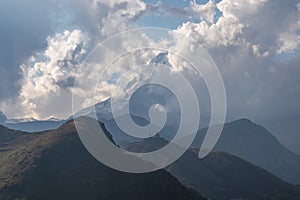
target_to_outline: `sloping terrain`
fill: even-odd
[[[229,123],[225,124],[220,138],[214,149],[217,151],[223,151],[237,156],[265,169],[275,175],[291,183],[300,184],[300,156],[291,152],[281,145],[277,139],[268,131],[264,128],[246,119],[242,119]],[[207,129],[202,129],[198,134],[193,144],[193,147],[199,148],[202,142]]]
[[[280,179],[263,169],[235,156],[222,152],[211,152],[205,159],[199,159],[197,155],[198,153],[198,149],[190,149],[178,160],[167,168],[168,171],[185,185],[204,195],[210,199],[220,200],[239,199],[279,199],[300,199],[300,192],[299,188]],[[129,150],[135,152],[149,152],[155,150],[157,146],[164,146],[168,142],[160,137],[153,137],[137,143],[133,143],[126,148]]]
[[[0,187],[0,195],[1,199],[87,199],[117,200],[126,199],[134,200],[167,199],[189,200],[203,199],[199,194],[186,188],[177,181],[178,180],[164,170],[145,174],[130,174],[116,171],[103,165],[92,157],[84,147],[76,133],[73,122],[69,122],[56,130],[47,132],[30,134],[25,133],[21,133],[13,139],[9,140],[5,139],[6,143],[6,151],[0,153],[0,178],[1,182]],[[11,131],[3,127],[0,133],[2,141],[2,136],[10,135]]]

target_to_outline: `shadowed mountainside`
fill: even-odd
[[[300,190],[294,186],[281,180],[265,170],[235,156],[222,152],[211,152],[205,159],[199,159],[197,155],[199,149],[190,149],[179,159],[174,163],[166,168],[169,172],[179,180],[183,184],[191,188],[209,198],[214,200],[245,199],[279,199],[300,199]],[[150,152],[156,149],[157,146],[163,146],[167,144],[167,141],[160,137],[155,137],[153,138],[145,139],[144,141],[130,144],[127,149],[133,152]]]
[[[263,127],[256,124],[246,119],[240,119],[224,125],[224,128],[220,137],[214,149],[217,151],[223,151],[235,155],[248,161],[267,170],[273,174],[291,183],[300,184],[300,156],[291,152],[281,145],[277,139],[268,131]],[[202,143],[204,136],[206,133],[207,129],[201,129],[199,132],[192,146],[198,148],[199,148]]]
[[[4,139],[6,143],[5,152],[0,152],[0,178],[1,182],[0,187],[0,195],[1,199],[95,199],[111,200],[118,199],[146,199],[176,199],[180,200],[203,199],[198,193],[190,190],[182,185],[172,176],[164,170],[160,170],[156,172],[144,174],[130,174],[116,171],[103,165],[92,157],[83,146],[75,130],[73,121],[71,121],[56,130],[40,133],[30,134],[19,132],[17,136],[10,140]],[[7,138],[13,132],[1,126],[0,139]]]

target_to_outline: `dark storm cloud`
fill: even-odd
[[[24,1],[4,0],[0,2],[0,25],[1,29],[0,34],[0,99],[4,99],[18,95],[19,87],[16,83],[20,77],[20,65],[37,50],[46,47],[46,39],[49,34],[51,34],[52,25],[50,18],[51,9],[55,6],[54,1],[48,1],[30,0]]]

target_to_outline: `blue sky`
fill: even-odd
[[[157,1],[146,0],[145,2],[150,4],[162,4],[170,9],[169,11],[160,10],[153,12],[149,13],[142,17],[137,21],[137,25],[143,27],[162,27],[171,29],[175,29],[183,23],[188,21],[199,22],[199,19],[189,17],[182,13],[180,13],[184,8],[188,8],[190,5],[190,1],[176,0]],[[204,4],[208,2],[207,0],[201,0],[195,1],[199,4]],[[216,19],[221,16],[222,13],[217,9],[216,12]],[[214,1],[217,3],[221,1],[222,0],[217,0],[219,1]]]

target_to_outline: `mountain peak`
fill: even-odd
[[[300,183],[299,171],[300,161],[300,157],[284,148],[275,136],[262,126],[255,123],[248,119],[240,119],[235,121],[225,124],[220,137],[214,149],[216,151],[223,151],[239,157],[251,162],[252,163],[267,170],[288,182],[298,184]],[[192,147],[200,147],[203,142],[203,139],[206,133],[207,129],[202,129],[194,141]]]
[[[7,119],[6,122],[8,124],[13,124],[22,123],[33,122],[40,121],[34,118],[17,118],[15,119]]]
[[[237,123],[238,124],[242,123],[243,124],[251,124],[256,125],[254,122],[247,118],[242,118],[235,120],[229,123],[232,124]]]
[[[167,65],[171,65],[169,61],[168,54],[170,53],[166,52],[161,52],[163,53],[159,53],[150,63],[151,64],[158,64]]]

